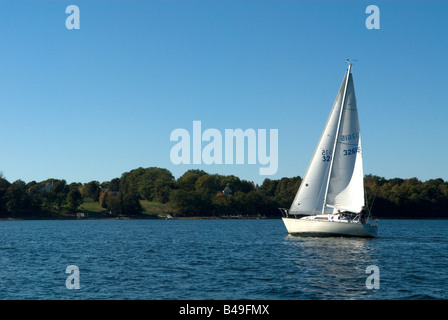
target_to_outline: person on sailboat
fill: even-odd
[[[362,205],[361,210],[359,213],[359,219],[361,223],[366,223],[366,215],[367,217],[366,211],[364,205],[363,207]]]

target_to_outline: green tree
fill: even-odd
[[[159,177],[154,181],[154,185],[152,193],[152,200],[158,202],[163,203],[167,203],[169,200],[170,195],[172,191],[173,191],[175,187],[175,183],[174,178],[172,179],[166,179],[163,177]]]
[[[102,206],[107,209],[107,211],[111,214],[121,214],[122,212],[122,201],[120,193],[115,191],[106,191],[104,194],[104,200]]]
[[[56,205],[59,213],[60,215],[62,208],[63,205],[66,201],[66,199],[69,188],[66,182],[66,180],[54,180],[51,188],[49,193],[50,201],[53,205]]]
[[[120,178],[115,178],[110,181],[106,181],[101,183],[100,186],[100,192],[101,194],[101,190],[107,190],[119,192],[120,182]]]
[[[100,183],[97,181],[93,181],[86,183],[82,188],[82,196],[85,198],[90,198],[94,200],[95,201],[99,201],[99,197],[101,189]]]
[[[71,213],[76,213],[76,210],[81,203],[83,202],[83,198],[81,193],[79,190],[78,186],[75,184],[71,184],[69,188],[69,190],[66,197],[67,202],[69,211]]]
[[[242,191],[240,192],[247,193],[251,191],[254,190],[254,184],[251,182],[245,180],[241,180],[241,179],[233,175],[228,175],[230,176],[219,176],[220,185],[223,187],[225,186],[229,186],[232,191],[235,192]]]
[[[119,191],[125,194],[131,193],[134,194],[140,194],[139,186],[141,178],[145,172],[145,168],[138,168],[122,174],[121,179],[120,177]]]
[[[199,177],[196,181],[194,187],[195,190],[201,193],[205,194],[209,196],[216,196],[217,192],[222,190],[223,189],[220,184],[220,182],[218,179],[217,175],[213,175],[205,174]]]
[[[122,198],[121,197],[122,205],[121,214],[130,215],[138,215],[142,214],[143,210],[143,209],[140,203],[139,196],[136,194],[130,193],[126,193],[128,194],[121,194]]]
[[[26,189],[26,185],[25,182],[19,179],[12,183],[8,188],[6,192],[6,197],[7,201],[6,204],[6,208],[11,214],[25,213],[29,212],[31,207],[31,201]]]
[[[182,176],[177,179],[177,184],[179,189],[188,190],[195,190],[195,185],[197,180],[202,176],[207,174],[205,171],[196,169],[192,169],[185,172]]]
[[[8,200],[6,195],[8,187],[11,185],[6,179],[4,179],[2,174],[0,171],[0,215],[5,214],[7,213],[6,204]]]
[[[275,195],[273,199],[279,207],[283,207],[286,208],[290,206],[298,190],[302,180],[300,177],[295,177],[293,178],[281,178],[278,182],[275,189]]]
[[[170,196],[170,203],[175,210],[181,215],[186,216],[207,216],[211,215],[210,199],[205,195],[198,192],[194,190],[177,189],[172,192]]]
[[[279,209],[279,205],[274,201],[272,196],[269,196],[263,189],[259,189],[251,192],[247,194],[246,199],[246,204],[250,211],[252,215],[267,216],[280,216],[281,214]]]
[[[278,180],[272,180],[268,178],[266,178],[258,189],[259,190],[265,192],[266,195],[274,197],[276,193],[276,189],[279,182]]]
[[[112,214],[129,215],[138,215],[142,213],[143,209],[140,203],[140,201],[137,195],[131,193],[125,194],[121,192],[106,190],[102,190],[99,198],[99,202],[102,207],[107,209],[108,212]]]
[[[151,201],[155,201],[164,203],[168,201],[170,192],[174,187],[174,177],[169,170],[155,167],[151,167],[143,170],[141,176],[138,177],[138,191],[141,198]]]

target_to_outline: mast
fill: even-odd
[[[345,86],[341,104],[337,127],[335,139],[332,152],[331,159],[328,176],[326,186],[325,192],[322,209],[322,214],[324,214],[326,203],[328,192],[331,175],[334,161],[334,157],[338,140],[343,110],[345,102],[346,95],[351,68],[352,65],[349,60],[345,60],[348,64],[348,66]]]

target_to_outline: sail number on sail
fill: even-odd
[[[322,150],[321,153],[322,157],[322,161],[324,162],[331,161],[331,157],[332,151],[326,150]]]
[[[361,152],[361,149],[358,145],[358,147],[347,149],[342,150],[344,156],[356,155],[356,154]],[[328,150],[322,150],[321,152],[322,158],[322,162],[327,162],[331,161],[332,155],[331,157],[332,152]]]
[[[341,135],[340,137],[342,142],[346,141],[355,140],[359,139],[359,133],[353,133],[351,134],[345,135]]]
[[[343,150],[343,155],[352,155],[356,154],[356,153],[361,151],[360,147],[357,147],[355,148]]]

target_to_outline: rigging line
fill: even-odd
[[[376,184],[377,188],[376,189],[375,194],[372,200],[372,202],[370,206],[370,209],[369,207],[367,208],[368,214],[370,217],[371,213],[375,199],[376,199],[377,194],[379,190],[379,187],[377,182]],[[367,205],[367,194],[365,191],[366,203]],[[378,178],[376,182],[380,181],[379,180]],[[365,185],[364,188],[365,190]]]

